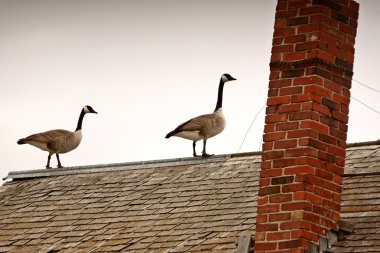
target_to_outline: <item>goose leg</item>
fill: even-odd
[[[56,157],[58,162],[58,166],[56,167],[60,168],[64,167],[62,166],[59,158],[59,154],[57,153],[56,152]]]
[[[50,168],[50,163],[51,155],[53,154],[49,154],[48,157],[47,166],[46,164],[46,169],[50,169],[51,167]]]
[[[205,138],[203,141],[203,146],[202,157],[210,157],[214,155],[212,154],[207,154],[206,149],[206,144],[207,140]]]
[[[194,141],[193,144],[193,155],[194,157],[198,157],[200,156],[196,154],[196,148],[195,150],[196,146],[196,141]]]

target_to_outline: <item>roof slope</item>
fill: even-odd
[[[335,244],[328,252],[380,252],[380,141],[373,145],[357,146],[354,145],[348,149],[344,180],[343,183],[343,194],[341,215],[341,219],[350,223],[353,227],[353,233],[345,237],[345,239]]]
[[[196,158],[155,161],[140,163],[131,163],[9,173],[15,180],[4,184],[0,189],[0,252],[176,252],[236,252],[236,242],[241,234],[254,234],[258,185],[258,173],[261,159],[258,153],[219,156],[208,159]],[[348,148],[342,204],[342,219],[353,224],[354,232],[335,244],[328,252],[380,252],[380,141],[353,145]]]
[[[37,178],[9,182],[0,188],[0,252],[112,252],[116,251],[133,252],[233,252],[236,248],[236,242],[241,234],[245,232],[253,233],[255,228],[256,196],[258,185],[259,155],[208,159],[199,164],[199,159],[190,159],[186,165],[177,165],[168,161],[165,166],[144,165],[149,168],[130,169],[126,166],[120,166],[118,171]]]

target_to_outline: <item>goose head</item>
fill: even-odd
[[[85,113],[96,113],[97,115],[97,113],[91,106],[87,105],[83,107],[84,114]]]
[[[237,79],[233,77],[229,74],[225,73],[226,74],[223,74],[221,78],[224,83],[231,81],[233,81]]]

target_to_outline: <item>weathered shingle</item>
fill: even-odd
[[[213,159],[203,159],[167,160],[159,162],[92,166],[72,168],[52,171],[38,171],[13,173],[15,180],[4,184],[0,189],[0,252],[170,252],[236,252],[239,235],[254,235],[260,163],[260,153],[217,157]],[[336,243],[329,252],[380,252],[380,142],[352,146],[347,149],[346,175],[344,181],[341,219],[352,224],[354,231],[343,240]]]
[[[0,196],[0,252],[8,251],[59,252],[112,252],[116,251],[135,252],[208,252],[212,251],[225,252],[234,252],[239,235],[247,231],[254,233],[259,164],[258,155],[236,157],[223,161],[162,167],[146,166],[149,168],[127,169],[117,171],[79,174],[11,181],[2,186]]]

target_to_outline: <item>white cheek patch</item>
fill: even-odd
[[[225,75],[222,75],[222,81],[225,82],[229,81]]]
[[[87,106],[86,105],[83,109],[85,113],[89,113],[90,112]]]

